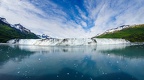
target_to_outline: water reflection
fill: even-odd
[[[11,80],[9,79],[16,80],[67,80],[144,80],[143,75],[144,77],[144,67],[143,69],[144,63],[143,54],[144,50],[144,46],[142,45],[130,46],[132,45],[110,45],[90,46],[80,46],[74,47],[62,46],[56,47],[38,46],[34,46],[14,45],[0,45],[0,54],[3,56],[0,56],[0,79],[7,80]],[[138,50],[139,52],[140,53],[134,55]]]
[[[6,80],[137,80],[137,79],[130,75],[126,73],[122,72],[113,73],[101,75],[102,76],[95,77],[88,75],[83,74],[72,69],[64,68],[66,69],[62,69],[59,73],[59,74],[44,75],[40,76],[26,76],[28,77],[20,76],[6,75],[4,74],[0,75],[1,79]]]
[[[5,62],[9,61],[10,60],[14,60],[12,61],[19,62],[23,60],[21,59],[23,59],[30,56],[30,55],[34,53],[35,52],[27,51],[29,50],[24,50],[18,49],[20,48],[15,46],[14,48],[7,45],[0,45],[0,65],[1,65]]]
[[[100,51],[103,53],[116,55],[121,56],[132,58],[144,58],[144,45],[132,45],[134,46],[129,46],[122,49],[114,49],[110,50]]]

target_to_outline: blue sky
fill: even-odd
[[[117,27],[123,25],[144,24],[144,0],[0,0],[0,17],[5,17],[11,24],[20,23],[29,29],[37,34],[46,34],[52,37],[61,38],[81,38],[92,37],[99,33],[101,33],[109,29]]]

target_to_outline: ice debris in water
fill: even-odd
[[[16,72],[19,74],[20,72],[21,71]]]
[[[69,73],[66,74],[69,75]]]

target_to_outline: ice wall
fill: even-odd
[[[97,44],[121,44],[130,43],[130,42],[124,39],[114,39],[102,38],[95,38],[95,39],[97,42]]]
[[[13,44],[17,44],[32,45],[47,45],[51,46],[58,45],[70,46],[77,45],[94,45],[99,44],[97,45],[104,44],[121,44],[128,43],[130,42],[123,39],[108,39],[102,38],[104,39],[100,38],[72,38],[60,39],[56,39],[52,38],[50,39],[15,39],[8,41],[8,43]]]
[[[78,38],[80,39],[74,38],[60,39],[55,39],[51,38],[53,39],[15,39],[8,41],[8,43],[13,44],[17,44],[32,45],[48,45],[52,46],[57,45],[64,45],[68,46],[79,45],[96,45],[96,40],[95,39],[87,38]]]

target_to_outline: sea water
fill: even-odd
[[[41,46],[19,45],[1,44],[0,47],[0,80],[144,80],[144,45],[132,45],[128,44],[102,45],[81,46]]]

